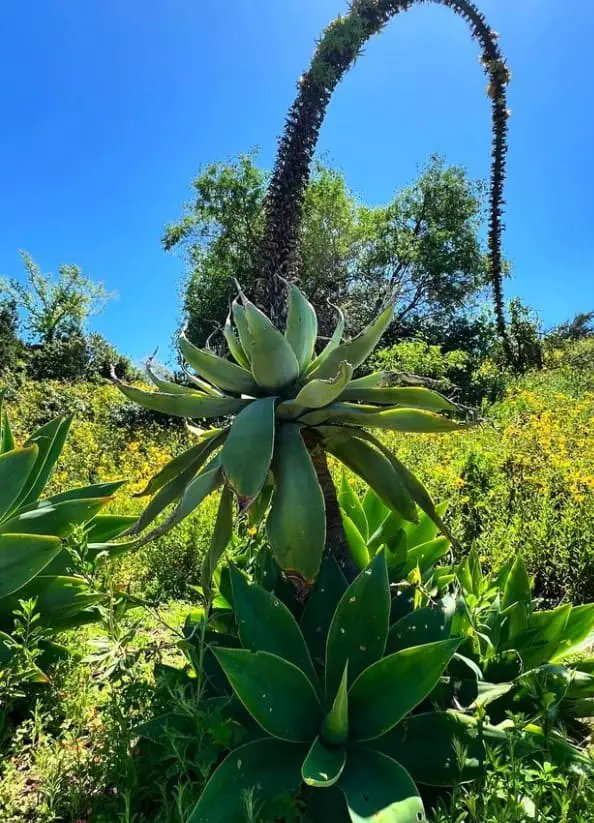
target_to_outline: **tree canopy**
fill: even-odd
[[[479,235],[484,185],[470,179],[463,167],[447,166],[439,157],[432,157],[413,184],[397,193],[386,206],[372,206],[365,204],[350,190],[342,173],[318,161],[306,192],[300,242],[302,261],[302,287],[319,311],[322,334],[328,334],[335,323],[334,303],[346,311],[348,328],[353,331],[370,319],[391,293],[397,296],[397,309],[393,335],[417,320],[438,316],[443,324],[459,313],[486,284],[486,259]],[[257,256],[264,223],[263,205],[269,174],[258,166],[253,152],[226,163],[217,162],[202,168],[192,184],[193,196],[180,220],[167,226],[162,240],[166,250],[181,249],[188,267],[183,296],[183,311],[190,338],[200,345],[223,323],[235,290],[233,277],[250,291],[258,275]]]

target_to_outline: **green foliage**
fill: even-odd
[[[17,373],[23,365],[25,354],[25,349],[18,336],[18,318],[16,304],[12,299],[0,299],[0,375],[3,380],[8,379],[9,375]]]
[[[329,787],[337,783],[344,799],[334,800],[334,814],[343,820],[347,807],[353,821],[373,815],[385,821],[416,821],[424,817],[421,799],[408,772],[382,750],[386,733],[403,722],[436,685],[460,642],[456,639],[426,644],[420,632],[418,646],[384,657],[390,614],[390,593],[385,555],[381,552],[331,607],[335,609],[327,633],[325,659],[318,673],[313,669],[306,642],[295,619],[278,598],[255,583],[249,584],[237,570],[231,573],[234,614],[243,648],[224,647],[225,638],[209,631],[209,644],[234,692],[268,738],[251,742],[232,752],[214,772],[189,820],[242,821],[241,793],[253,788],[265,814],[266,804],[283,792],[296,791],[302,781],[309,787]],[[409,676],[422,656],[422,678]],[[317,584],[327,597],[323,574]],[[283,619],[273,619],[276,610]]]
[[[317,307],[322,335],[331,334],[334,314],[327,301],[345,308],[350,330],[369,322],[393,292],[398,296],[395,329],[416,317],[439,314],[441,324],[485,284],[485,260],[477,237],[483,187],[470,181],[464,169],[447,166],[434,156],[413,185],[398,193],[385,208],[362,205],[348,188],[342,174],[319,163],[305,194],[300,242],[301,285]],[[167,227],[163,239],[165,248],[183,247],[190,273],[183,298],[189,337],[202,346],[218,323],[221,327],[233,295],[233,277],[253,292],[257,284],[258,245],[263,231],[263,204],[268,175],[257,167],[253,155],[242,155],[230,164],[216,163],[205,167],[193,182],[195,198],[180,221]]]
[[[290,287],[288,321],[284,336],[242,292],[233,309],[237,333],[229,320],[227,332],[236,363],[193,345],[182,333],[180,347],[185,359],[198,375],[196,386],[183,386],[158,378],[149,367],[148,374],[160,391],[151,393],[116,380],[124,395],[149,409],[184,418],[219,418],[224,415],[236,415],[228,427],[203,432],[198,445],[170,463],[142,493],[154,495],[131,533],[141,534],[169,505],[177,504],[167,519],[140,538],[143,544],[169,531],[197,508],[212,492],[222,486],[233,490],[241,511],[256,503],[263,492],[269,500],[267,481],[271,472],[273,489],[266,533],[279,566],[312,582],[318,573],[326,538],[325,502],[311,455],[312,449],[325,449],[354,471],[373,487],[385,505],[405,520],[417,521],[417,505],[441,525],[427,492],[419,481],[367,431],[368,426],[407,432],[445,432],[460,429],[464,424],[442,412],[457,413],[457,407],[441,395],[423,388],[407,389],[389,388],[393,382],[391,374],[379,373],[361,381],[351,379],[353,371],[370,355],[393,317],[391,302],[356,338],[341,344],[339,334],[315,357],[317,323],[314,309],[296,286]]]
[[[0,605],[0,626],[10,631],[15,610],[23,599],[36,598],[39,615],[45,624],[55,627],[80,619],[96,601],[93,596],[84,592],[84,578],[70,576],[72,563],[67,540],[82,537],[89,542],[88,551],[94,556],[114,548],[108,541],[119,535],[130,523],[130,518],[100,515],[100,511],[109,503],[113,495],[122,485],[121,481],[95,484],[44,497],[44,493],[63,448],[71,422],[71,417],[56,418],[33,433],[21,448],[16,446],[7,415],[2,409],[0,396]]]

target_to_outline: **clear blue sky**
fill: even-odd
[[[33,4],[14,0],[3,4],[0,54],[2,126],[0,130],[0,274],[19,275],[18,248],[28,249],[46,272],[72,261],[121,295],[92,325],[134,358],[142,358],[158,343],[166,347],[177,322],[183,260],[160,249],[162,226],[178,217],[198,166],[260,145],[264,164],[272,163],[276,140],[299,75],[308,63],[316,36],[331,18],[346,8],[345,0],[38,0]],[[547,325],[583,309],[594,309],[594,128],[592,40],[594,33],[593,0],[478,0],[499,34],[513,72],[510,98],[512,113],[505,251],[514,264],[514,278],[506,287],[507,297],[518,293],[538,309]],[[334,96],[319,146],[344,171],[352,188],[369,202],[381,203],[412,178],[431,152],[443,153],[449,162],[465,164],[473,176],[487,176],[489,152],[489,109],[476,45],[470,41],[464,24],[445,8],[426,6],[397,17],[381,37],[375,39]]]

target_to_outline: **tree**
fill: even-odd
[[[587,312],[579,312],[570,320],[560,324],[552,329],[547,335],[548,341],[556,344],[561,343],[566,341],[573,342],[594,337],[594,310]]]
[[[27,252],[23,251],[21,255],[26,271],[25,283],[15,279],[0,278],[0,293],[4,292],[25,314],[24,325],[27,331],[42,345],[51,344],[58,340],[81,334],[88,317],[101,311],[114,294],[107,292],[103,284],[96,282],[84,275],[81,269],[75,265],[61,265],[56,278],[42,273],[39,267]]]
[[[8,299],[0,300],[0,376],[9,372],[13,372],[18,365],[24,354],[24,347],[18,335],[18,318],[16,306],[14,301]]]
[[[370,320],[390,293],[399,297],[393,335],[407,323],[439,312],[441,323],[457,314],[486,283],[485,257],[478,238],[483,186],[470,180],[463,168],[447,167],[441,159],[433,156],[415,183],[396,195],[386,207],[372,207],[362,204],[348,187],[342,174],[317,161],[305,194],[300,234],[301,284],[319,313],[322,336],[331,333],[337,312],[330,304],[339,305],[346,311],[348,330],[354,330]],[[193,182],[194,198],[181,220],[166,227],[163,242],[166,249],[182,248],[190,270],[184,290],[183,311],[191,340],[202,345],[211,333],[223,323],[235,291],[233,277],[248,291],[253,291],[259,276],[258,257],[264,224],[264,198],[269,175],[256,165],[254,154],[246,154],[229,163],[213,163],[202,170]]]

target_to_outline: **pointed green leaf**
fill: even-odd
[[[25,506],[36,501],[42,493],[50,477],[62,451],[72,420],[72,416],[68,415],[49,422],[34,432],[25,443],[25,448],[36,444],[39,450],[36,462],[23,489],[14,506]]]
[[[241,572],[232,566],[230,571],[233,590],[233,600],[238,632],[243,647],[252,651],[263,651],[278,655],[301,669],[314,685],[317,680],[309,652],[300,629],[294,617],[287,607],[271,592],[255,584],[249,584]]]
[[[338,494],[338,498],[340,506],[351,519],[363,537],[366,542],[369,538],[369,528],[365,512],[362,505],[348,480],[344,471],[342,473],[340,488]]]
[[[303,781],[309,786],[321,788],[329,788],[337,783],[344,769],[346,762],[346,750],[342,748],[330,747],[326,746],[318,736],[314,741],[303,763],[301,771]]]
[[[275,484],[271,507],[266,526],[267,536],[277,561],[282,569],[296,571],[309,581],[313,581],[318,573],[325,544],[326,526],[324,499],[311,458],[297,424],[284,423],[278,429],[272,466]]]
[[[182,333],[179,338],[179,346],[182,354],[188,364],[196,371],[198,375],[205,379],[221,390],[239,394],[246,394],[252,396],[257,395],[258,388],[251,373],[246,369],[207,350],[197,348]],[[202,415],[193,415],[197,417]]]
[[[98,498],[111,497],[123,486],[126,481],[122,480],[103,483],[99,483],[71,489],[65,492],[54,495],[48,498],[45,498],[43,502],[55,503],[59,503],[71,500],[80,500],[90,498]]]
[[[571,604],[563,604],[555,609],[534,612],[530,617],[526,631],[514,637],[509,641],[510,645],[520,653],[526,671],[551,660],[557,651],[564,636],[568,620],[572,609]]]
[[[319,411],[314,411],[302,416],[301,421],[308,425],[315,426],[323,423],[338,424],[350,424],[362,426],[368,428],[376,428],[407,433],[437,434],[464,430],[470,427],[470,423],[461,423],[446,417],[430,412],[417,409],[401,408],[389,408],[379,411],[374,407],[338,402],[330,405]]]
[[[18,534],[1,534],[0,539],[0,597],[6,597],[19,590],[42,571],[61,550],[61,541],[55,537]]]
[[[406,717],[433,690],[460,643],[460,638],[447,640],[408,648],[378,660],[361,673],[353,684],[349,693],[349,715],[352,739],[366,741],[380,737]]]
[[[213,532],[208,552],[206,553],[203,561],[201,577],[202,586],[206,592],[210,592],[212,576],[224,551],[232,539],[233,525],[233,495],[229,487],[224,487],[222,491]]]
[[[505,585],[502,603],[502,611],[517,602],[525,604],[529,609],[532,601],[530,580],[522,556],[518,554],[507,577]]]
[[[103,543],[114,539],[118,537],[134,523],[136,522],[136,517],[132,515],[117,515],[107,514],[107,515],[96,515],[87,527],[86,535],[88,543]]]
[[[551,660],[553,662],[561,659],[577,650],[591,637],[594,632],[594,603],[590,603],[581,606],[573,607],[568,617],[564,632],[564,636]]]
[[[479,726],[475,718],[452,711],[442,712],[429,712],[412,715],[373,744],[376,749],[394,758],[408,771],[415,782],[432,786],[450,787],[479,778],[485,773],[489,762],[486,751],[485,744],[494,749],[508,744],[506,732],[483,723]],[[465,753],[460,760],[460,751]]]
[[[231,321],[231,315],[229,314],[226,319],[223,330],[223,334],[229,350],[232,356],[239,365],[247,370],[250,370],[250,364],[240,341],[236,336]]]
[[[344,335],[345,325],[345,319],[344,314],[338,306],[333,306],[336,310],[338,314],[338,321],[333,333],[326,345],[317,357],[315,357],[304,374],[308,377],[316,371],[327,359],[330,355],[340,344]]]
[[[309,742],[316,736],[322,720],[322,710],[313,686],[301,669],[276,655],[266,652],[252,652],[248,650],[215,648],[213,652],[224,671],[234,691],[247,710],[261,727],[273,737],[290,742]]]
[[[251,361],[252,341],[252,337],[250,332],[245,314],[245,310],[237,298],[232,302],[232,314],[242,348],[248,360]]]
[[[332,699],[337,692],[347,661],[349,665],[349,677],[351,682],[365,669],[380,658],[384,651],[389,625],[390,603],[390,593],[385,555],[380,551],[366,569],[360,573],[343,595],[338,605],[329,630],[326,651],[326,699]]]
[[[0,525],[0,534],[6,533],[23,534],[42,534],[65,538],[71,534],[76,525],[87,523],[109,502],[111,498],[101,498],[95,499],[89,498],[81,500],[69,500],[61,503],[51,504],[46,501],[41,501],[34,507],[21,512]]]
[[[257,385],[269,391],[276,391],[294,382],[299,377],[299,363],[290,344],[265,314],[246,298],[242,297],[243,306],[252,341],[251,356],[251,369],[253,377]]]
[[[322,735],[323,739],[328,743],[335,746],[345,743],[349,734],[348,705],[348,661],[347,661],[337,692],[329,712],[324,720]]]
[[[343,391],[348,384],[352,376],[353,368],[348,362],[344,361],[339,364],[337,373],[331,378],[323,379],[312,379],[307,382],[297,395],[293,403],[304,410],[309,409],[317,409],[329,405],[335,401]]]
[[[233,422],[221,454],[221,463],[226,480],[236,494],[241,505],[253,501],[262,489],[268,476],[273,453],[275,426],[275,397],[267,397],[253,402],[239,413]]]
[[[0,454],[13,450],[17,447],[12,433],[8,417],[5,411],[2,410],[2,404],[0,400]]]
[[[381,526],[390,512],[390,508],[380,499],[373,489],[369,486],[365,492],[362,504],[367,521],[369,525],[369,532],[370,536],[375,534]]]
[[[253,805],[265,815],[267,803],[285,794],[297,790],[301,782],[301,764],[306,750],[302,747],[270,739],[263,739],[250,742],[236,749],[228,755],[216,770],[206,785],[197,804],[189,816],[187,823],[246,823],[246,793],[253,792]]]
[[[244,399],[225,397],[212,397],[197,392],[193,395],[168,394],[160,392],[145,391],[118,381],[117,385],[121,392],[130,400],[148,409],[168,415],[186,418],[203,418],[222,417],[235,414],[252,402],[250,399]]]
[[[7,451],[0,455],[0,521],[9,511],[21,493],[35,465],[38,455],[38,445],[33,445],[28,448],[18,449]]]
[[[332,554],[325,552],[319,574],[306,603],[300,622],[301,629],[313,660],[320,664],[324,662],[328,631],[337,606],[347,587],[347,583],[343,574]]]
[[[323,379],[329,378],[336,374],[339,364],[343,361],[349,362],[354,369],[363,363],[372,352],[392,320],[394,311],[394,305],[390,304],[378,316],[360,335],[351,341],[338,346],[332,351],[310,372],[308,376]]]
[[[318,323],[315,309],[300,290],[294,284],[290,284],[289,289],[287,322],[285,336],[291,347],[299,363],[300,373],[303,373],[311,361],[313,354],[318,331]]]
[[[369,564],[370,556],[366,543],[361,534],[351,519],[343,512],[341,512],[342,523],[344,532],[353,562],[359,571],[363,569]]]
[[[368,548],[371,553],[375,553],[382,545],[386,545],[391,551],[393,546],[399,545],[401,541],[401,534],[404,534],[406,539],[405,521],[398,515],[393,512],[389,512],[384,518],[379,526],[370,537],[368,543]],[[385,507],[383,507],[383,513],[385,513]],[[405,546],[409,542],[405,540]]]
[[[450,541],[445,537],[440,537],[425,543],[408,549],[407,557],[403,572],[403,576],[407,576],[414,568],[418,567],[423,574],[440,559],[448,553],[450,545]]]
[[[347,763],[338,785],[344,794],[352,823],[422,823],[426,820],[423,804],[413,781],[407,771],[396,761],[386,755],[379,752],[358,747],[349,751]]]
[[[389,462],[384,455],[372,446],[353,436],[349,441],[336,441],[330,440],[327,444],[327,449],[345,465],[359,476],[370,486],[386,505],[406,519],[417,523],[418,517],[415,505],[407,486],[398,476]]]
[[[149,379],[159,390],[161,392],[168,394],[175,394],[196,396],[197,392],[192,387],[178,383],[159,377],[151,367],[152,359],[151,357],[146,364],[146,372]]]
[[[220,429],[214,428],[207,431],[202,434],[200,441],[168,462],[157,474],[153,476],[144,489],[135,496],[141,497],[154,494],[166,485],[184,473],[192,466],[196,473],[212,452],[228,435],[228,429]]]
[[[433,518],[425,512],[419,518],[419,524],[412,524],[408,523],[403,525],[408,537],[408,545],[412,548],[423,544],[433,540],[437,537],[439,527]],[[443,502],[434,508],[439,518],[443,517],[447,509],[447,502]]]

